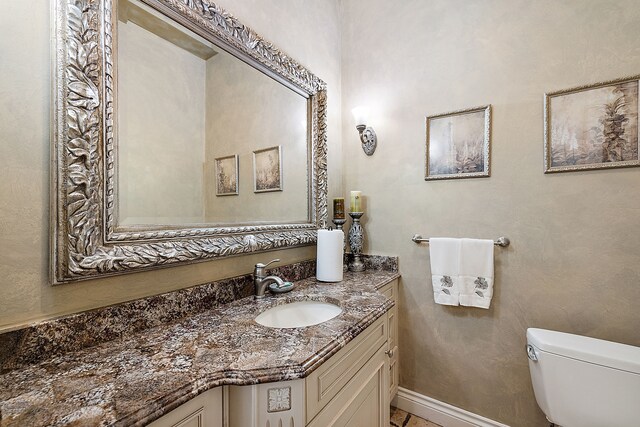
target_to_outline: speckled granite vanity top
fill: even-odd
[[[399,276],[396,271],[366,271],[362,273],[345,273],[344,282],[332,284],[319,283],[313,278],[299,280],[293,292],[256,301],[248,297],[165,324],[147,329],[87,348],[58,355],[46,360],[16,368],[0,375],[0,426],[78,425],[143,425],[156,419],[205,390],[224,384],[244,385],[301,378],[306,376],[387,311],[393,303],[375,290]],[[332,302],[344,309],[340,315],[322,324],[298,329],[272,329],[257,324],[254,319],[257,314],[275,305],[308,299]]]

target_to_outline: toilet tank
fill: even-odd
[[[554,331],[530,328],[527,332],[527,349],[531,377],[537,403],[545,414],[550,422],[563,427],[640,427],[640,348],[612,342]]]

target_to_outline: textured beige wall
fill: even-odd
[[[263,221],[306,221],[308,217],[307,141],[308,107],[307,99],[224,51],[207,61],[206,84],[208,94],[206,98],[206,170],[205,217],[207,222],[216,223]],[[281,145],[282,163],[282,191],[254,193],[253,151],[271,147]],[[239,194],[230,196],[216,196],[215,158],[234,155],[239,155]]]
[[[119,208],[118,223],[122,225],[135,224],[184,224],[204,222],[203,169],[205,146],[205,94],[207,61],[147,30],[130,21],[126,23],[118,20],[118,99],[118,198]]]
[[[0,136],[0,330],[11,328],[30,321],[106,305],[188,286],[223,277],[250,272],[256,262],[279,257],[286,263],[315,256],[315,246],[227,259],[54,287],[48,285],[49,149],[50,61],[49,1],[32,2],[3,2],[0,19]],[[340,192],[341,186],[340,68],[339,59],[340,45],[338,3],[330,0],[303,4],[296,0],[225,0],[218,3],[227,7],[241,19],[326,81],[329,86],[329,149],[330,197]]]
[[[347,0],[343,1],[343,112],[344,190],[360,189],[368,196],[365,220],[368,252],[399,255],[402,278],[400,297],[400,386],[514,426],[547,426],[532,393],[524,348],[526,327],[541,327],[640,345],[640,320],[637,304],[640,281],[640,168],[543,175],[543,92],[640,73],[640,9],[637,1],[419,0]],[[496,293],[490,310],[438,306],[433,303],[427,245],[417,245],[409,240],[414,232],[428,236],[511,237],[512,247],[496,250]],[[492,174],[491,178],[424,182],[425,116],[489,103],[493,105]],[[374,117],[369,121],[378,134],[379,146],[372,158],[363,155],[349,110],[358,104],[370,105]]]

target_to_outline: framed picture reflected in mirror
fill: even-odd
[[[275,146],[269,148],[253,151],[254,192],[258,193],[265,192],[282,191],[283,187],[282,158],[282,153],[281,146]]]
[[[238,155],[232,155],[230,156],[215,158],[216,195],[217,196],[221,196],[238,195],[239,193],[238,189],[239,175],[238,177],[239,164]]]

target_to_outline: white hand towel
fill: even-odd
[[[465,306],[478,307],[488,309],[490,305],[493,293],[494,271],[494,242],[491,240],[469,239],[462,239],[460,249],[460,258],[459,277],[460,288],[459,304]]]
[[[432,282],[435,302],[439,304],[456,306],[459,305],[459,262],[461,243],[461,239],[447,238],[431,238],[429,242]]]

